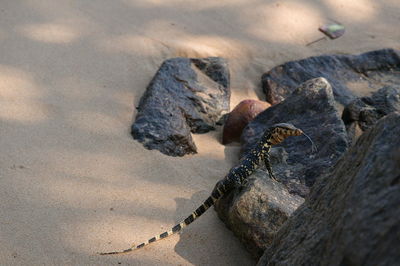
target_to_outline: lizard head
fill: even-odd
[[[284,141],[287,137],[292,136],[299,136],[303,135],[308,138],[312,145],[312,150],[315,152],[316,148],[313,142],[309,136],[305,134],[302,130],[289,123],[277,123],[279,124],[274,124],[269,130],[270,135],[271,133],[271,137],[270,141],[272,145],[275,145],[280,143]]]
[[[303,134],[303,132],[302,130],[297,128],[293,125],[289,123],[281,123],[277,124],[274,124],[270,129],[271,133],[273,134],[277,134],[284,138],[286,138],[290,136],[299,136]]]
[[[286,138],[290,136],[299,136],[303,134],[304,134],[302,130],[297,128],[293,125],[289,123],[277,123],[279,124],[274,124],[270,129],[270,131],[273,135],[277,137],[279,136],[282,140],[282,141]]]

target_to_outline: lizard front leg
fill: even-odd
[[[274,180],[277,181],[278,181],[275,176],[272,170],[271,164],[270,161],[269,153],[268,152],[265,156],[264,160],[266,168],[269,174],[269,177]]]
[[[247,178],[246,178],[242,176],[236,176],[235,179],[234,184],[235,182],[235,187],[238,188],[242,189],[243,188],[247,186],[248,185],[248,181]]]
[[[241,184],[240,188],[242,188],[242,189],[248,186],[248,179],[246,178],[242,178],[241,180]]]

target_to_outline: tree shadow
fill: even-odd
[[[284,24],[284,18],[275,17],[282,24],[274,31],[274,20],[265,20],[265,15],[275,11],[283,15],[291,8],[292,2],[251,0],[220,4],[212,0],[191,5],[173,1],[102,1],[73,2],[53,1],[5,1],[0,8],[0,145],[0,196],[3,203],[0,209],[1,224],[0,233],[1,260],[3,264],[81,264],[90,265],[123,263],[132,265],[201,264],[248,264],[253,262],[239,243],[210,210],[183,232],[173,253],[170,241],[166,240],[139,253],[116,257],[99,257],[95,252],[124,247],[132,241],[140,241],[160,231],[160,226],[171,224],[176,217],[188,214],[207,197],[215,183],[223,177],[236,160],[233,153],[226,147],[224,155],[199,147],[207,152],[182,158],[171,158],[154,151],[148,151],[130,137],[129,131],[135,112],[135,107],[150,80],[163,60],[176,56],[223,56],[229,59],[232,73],[233,104],[254,93],[262,73],[277,64],[302,57],[336,51],[351,53],[379,48],[383,40],[399,49],[397,25],[400,6],[394,0],[372,4],[376,10],[370,17],[356,21],[335,11],[347,28],[346,34],[339,40],[309,47],[302,45],[319,34],[315,24],[315,31],[307,28],[288,28],[284,38],[278,36],[289,24]],[[316,12],[316,18],[332,16],[331,1],[317,1],[305,3],[304,8]],[[268,37],[262,29],[267,24],[272,33]],[[210,145],[219,145],[211,133]],[[381,22],[385,15],[391,18]],[[359,39],[358,47],[352,44]]]

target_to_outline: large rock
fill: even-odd
[[[238,189],[231,193],[225,198],[218,201],[215,206],[219,216],[226,224],[244,244],[249,251],[256,257],[260,257],[265,249],[272,243],[273,237],[276,232],[289,217],[304,201],[302,197],[288,193],[287,189],[281,184],[277,182],[273,182],[265,171],[261,170],[257,170],[249,179],[248,185],[242,189]]]
[[[336,161],[348,147],[346,130],[340,115],[336,107],[331,86],[324,78],[317,78],[304,83],[297,89],[284,101],[277,105],[270,107],[256,117],[244,130],[242,135],[243,149],[243,154],[249,152],[258,141],[263,132],[275,123],[290,123],[301,129],[310,136],[317,146],[317,150],[315,153],[311,152],[311,145],[305,136],[288,138],[281,144],[272,148],[271,153],[272,167],[278,180],[286,185],[290,192],[297,194],[303,197],[308,193],[308,187],[312,186],[318,176],[336,162]]]
[[[169,59],[164,62],[148,86],[140,101],[136,118],[131,130],[133,137],[142,143],[149,149],[157,149],[166,155],[181,156],[192,153],[196,153],[196,148],[190,133],[204,133],[214,129],[218,120],[229,111],[230,90],[229,85],[229,71],[226,61],[221,58],[212,57],[200,59],[178,58]]]
[[[266,250],[258,265],[399,265],[400,259],[400,143],[400,113],[393,113],[378,121],[376,125],[364,133],[355,144],[338,162],[328,173],[319,179],[313,187],[309,196],[304,203],[293,215],[276,234],[272,246]]]
[[[366,130],[373,126],[380,118],[392,112],[400,111],[400,82],[397,87],[386,86],[375,92],[371,96],[354,99],[350,104],[346,106],[343,112],[342,118],[345,123],[350,138],[353,142],[358,137],[361,132]]]
[[[323,77],[305,82],[284,101],[277,105],[271,107],[258,115],[248,126],[242,135],[244,143],[244,153],[248,153],[265,130],[275,123],[285,122],[294,124],[304,130],[314,140],[318,147],[318,152],[311,153],[311,145],[305,137],[292,137],[285,140],[282,145],[274,147],[270,152],[272,167],[279,182],[272,181],[263,169],[250,176],[248,185],[243,189],[237,189],[226,195],[217,202],[215,206],[219,216],[226,224],[240,239],[254,256],[259,257],[272,240],[276,232],[298,206],[302,203],[303,199],[309,192],[309,188],[323,171],[331,166],[347,148],[345,127],[335,106],[331,88],[328,82]]]
[[[347,105],[358,96],[364,91],[375,91],[382,87],[382,84],[389,85],[400,84],[400,60],[399,51],[391,49],[384,49],[365,53],[358,55],[325,55],[312,57],[301,60],[288,62],[274,68],[266,73],[262,77],[262,86],[265,93],[267,101],[273,104],[279,103],[287,97],[302,83],[312,78],[323,77],[327,79],[332,86],[336,101],[342,105]]]

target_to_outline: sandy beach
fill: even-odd
[[[125,249],[164,231],[189,214],[208,196],[214,185],[237,161],[239,145],[224,146],[220,143],[222,129],[202,135],[193,135],[199,154],[182,157],[169,157],[155,150],[147,150],[130,136],[130,127],[136,115],[135,107],[149,82],[163,61],[172,57],[197,57],[220,56],[228,59],[231,73],[231,109],[243,99],[264,99],[260,86],[260,75],[277,65],[292,60],[328,53],[350,54],[385,48],[400,49],[400,2],[396,0],[381,0],[264,1],[258,0],[183,1],[175,0],[22,1],[2,0],[0,7],[0,265],[253,265],[257,263],[211,209],[181,234],[153,244],[139,251],[120,256],[98,256],[97,252]],[[305,44],[324,36],[317,28],[330,20],[340,21],[346,28],[345,35],[335,40],[324,40],[309,46]]]

